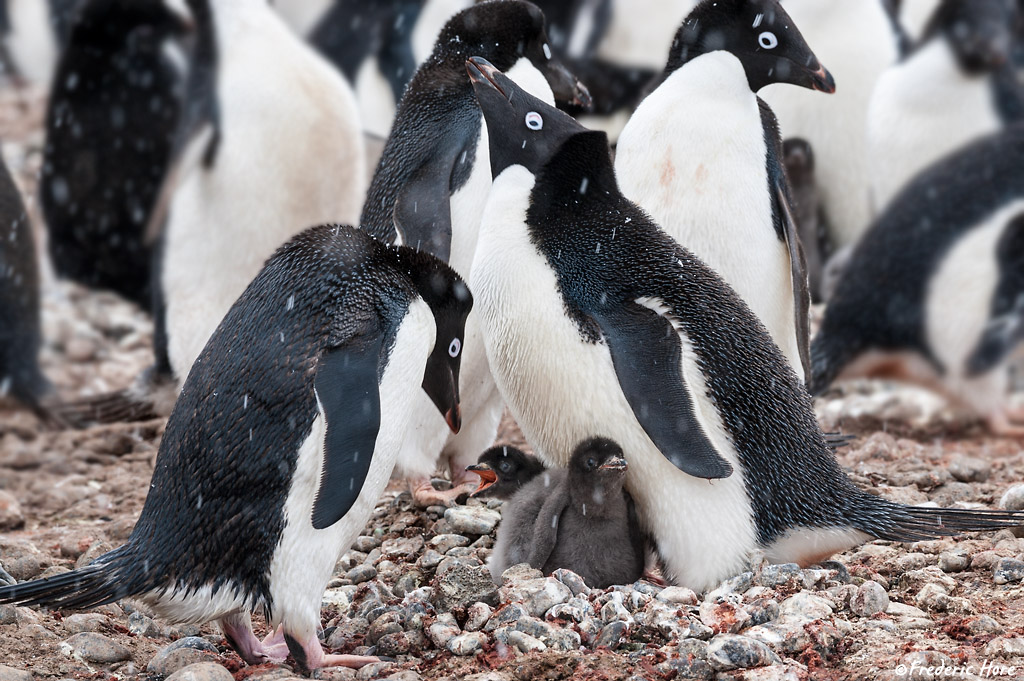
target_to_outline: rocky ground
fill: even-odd
[[[815,569],[758,565],[705,594],[643,582],[592,591],[570,572],[546,576],[524,567],[510,568],[497,588],[484,568],[500,517],[500,503],[474,500],[453,508],[416,509],[398,484],[383,496],[363,535],[339,562],[322,604],[324,646],[340,652],[373,652],[395,659],[359,670],[333,669],[316,673],[322,679],[457,679],[475,681],[551,679],[884,679],[927,678],[922,668],[971,669],[955,678],[1024,678],[1024,540],[1008,532],[913,544],[871,543]],[[0,562],[18,581],[55,574],[82,564],[125,541],[142,507],[164,420],[75,431],[48,430],[27,412],[0,409]],[[911,504],[1024,508],[1024,451],[1020,442],[987,438],[978,425],[948,412],[935,397],[891,387],[857,383],[818,402],[823,426],[859,436],[837,455],[857,484],[887,498]],[[43,679],[157,679],[168,676],[177,681],[280,681],[296,676],[293,664],[245,667],[214,626],[174,627],[154,619],[142,606],[126,601],[86,613],[54,612],[0,605],[0,681]],[[144,314],[124,302],[48,280],[45,289],[45,369],[63,396],[72,397],[125,387],[148,362],[152,329]],[[5,157],[30,196],[39,159],[41,99],[33,94],[0,94],[0,132]],[[499,439],[516,442],[518,431],[507,420]]]

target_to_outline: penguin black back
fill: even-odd
[[[46,121],[47,132],[41,181],[41,204],[50,235],[50,250],[57,273],[90,287],[111,289],[148,308],[151,249],[144,232],[170,160],[172,142],[179,115],[181,75],[164,52],[167,42],[185,30],[179,19],[159,0],[89,0],[78,14],[57,69]]]
[[[969,230],[1001,207],[1024,195],[1024,169],[1019,160],[1024,157],[1024,126],[1018,125],[979,141],[931,166],[911,182],[892,202],[858,243],[831,298],[820,331],[812,342],[813,380],[809,383],[814,394],[826,390],[846,364],[866,349],[915,350],[943,372],[925,336],[925,303],[928,285],[948,250]]]
[[[32,231],[21,196],[5,164],[0,160],[0,318],[3,322],[0,326],[0,398],[9,396],[39,411],[41,398],[50,390],[50,384],[40,371],[38,357],[42,339],[40,320],[40,286],[36,251]]]

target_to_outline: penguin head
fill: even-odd
[[[569,462],[569,478],[570,492],[575,499],[600,504],[623,485],[628,466],[621,447],[607,438],[596,437],[581,442],[574,451]]]
[[[487,125],[490,144],[490,159],[494,178],[511,165],[521,165],[535,175],[551,160],[569,138],[579,134],[604,135],[586,129],[571,117],[526,92],[486,60],[478,57],[467,60],[466,66]]]
[[[544,470],[544,466],[538,460],[515,447],[507,445],[501,445],[490,448],[479,457],[477,464],[468,466],[466,470],[476,473],[481,479],[480,485],[470,496],[480,496],[485,492],[490,496],[504,497],[511,494]]]
[[[787,174],[794,183],[804,183],[813,177],[815,166],[815,159],[812,148],[808,142],[801,138],[791,138],[785,140],[783,144],[783,154],[784,164]]]
[[[734,55],[743,66],[751,90],[755,92],[772,83],[787,83],[828,93],[835,92],[835,80],[818,60],[789,16],[775,0],[703,0],[686,18],[675,36],[666,68],[667,76],[698,56],[720,50]]]
[[[1019,25],[1021,9],[1017,0],[943,0],[933,16],[922,38],[922,44],[938,37],[947,40],[963,72],[975,74],[991,71],[1008,62],[1017,37],[1015,33]]]
[[[459,399],[459,376],[465,332],[465,323],[473,303],[472,295],[465,283],[457,273],[444,262],[429,254],[403,246],[398,248],[405,256],[402,260],[415,287],[434,315],[436,328],[435,343],[426,363],[422,387],[444,418],[453,432],[457,433],[461,427],[461,413]]]
[[[460,65],[467,59],[474,56],[483,57],[502,71],[510,70],[520,59],[528,59],[546,79],[557,102],[587,108],[593,103],[586,87],[553,55],[546,31],[544,14],[537,6],[524,0],[493,0],[475,5],[453,16],[441,32],[430,60]]]

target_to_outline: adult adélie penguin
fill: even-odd
[[[391,474],[408,425],[412,397],[422,386],[442,412],[458,409],[459,356],[446,351],[453,340],[461,339],[472,300],[465,283],[442,261],[409,248],[385,246],[355,228],[327,225],[306,230],[279,249],[230,310],[191,370],[163,436],[148,497],[128,543],[76,571],[0,589],[0,602],[74,609],[91,608],[135,595],[172,623],[197,623],[218,620],[228,642],[248,664],[282,660],[290,653],[300,667],[359,666],[378,658],[325,654],[317,638],[322,595],[337,560],[363,529]],[[252,634],[250,612],[262,608],[273,633],[261,642]]]
[[[553,104],[555,100],[587,103],[589,94],[553,55],[546,33],[545,15],[535,4],[518,0],[480,3],[451,17],[439,36],[432,54],[418,69],[401,100],[395,122],[367,194],[359,225],[379,239],[420,248],[448,262],[461,276],[469,277],[477,242],[477,234],[491,180],[486,127],[464,67],[469,57],[482,56],[503,68],[525,90]],[[413,498],[420,505],[451,504],[474,489],[474,475],[465,471],[495,439],[504,405],[491,377],[476,317],[469,317],[462,368],[465,411],[460,422],[444,423],[423,395],[418,399],[411,431],[399,463],[398,474],[410,479]],[[444,492],[433,489],[429,477],[440,461],[447,461],[454,488]]]
[[[707,589],[744,568],[759,554],[774,562],[809,564],[873,538],[909,541],[1024,524],[1024,513],[917,508],[890,502],[856,488],[839,467],[818,426],[808,394],[768,334],[738,296],[712,270],[662,232],[641,209],[623,197],[616,184],[606,136],[587,129],[522,90],[486,62],[472,59],[468,65],[490,133],[491,163],[495,177],[481,229],[471,283],[495,380],[526,438],[548,465],[565,465],[577,441],[604,436],[619,443],[628,461],[627,488],[636,502],[641,519],[655,539],[670,578],[694,589]]]
[[[801,379],[809,373],[808,290],[806,268],[783,162],[783,150],[775,115],[756,93],[771,83],[787,83],[827,93],[835,92],[835,84],[777,0],[705,0],[688,15],[676,34],[661,85],[641,103],[620,135],[616,155],[616,173],[624,195],[644,208],[669,235],[701,259],[729,283],[764,324]]]

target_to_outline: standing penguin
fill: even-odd
[[[616,584],[630,584],[643,577],[645,561],[645,539],[639,525],[632,500],[623,488],[628,467],[621,448],[615,443],[604,438],[593,438],[580,443],[570,457],[568,467],[545,472],[528,483],[505,504],[494,549],[487,565],[495,581],[500,581],[502,572],[513,564],[527,563],[547,574],[561,568],[568,569],[580,575],[589,587],[603,589]]]
[[[20,194],[5,164],[0,160],[0,321],[0,388],[0,400],[11,398],[31,408],[39,414],[45,416],[42,400],[51,390],[50,384],[40,370],[38,356],[42,342],[38,261],[30,223]]]
[[[789,186],[784,172],[782,145],[773,112],[755,93],[770,83],[782,82],[829,93],[836,89],[832,78],[812,52],[777,0],[705,0],[685,19],[673,43],[663,83],[639,105],[620,136],[616,156],[616,173],[624,194],[645,209],[666,232],[722,276],[758,316],[802,379],[809,372],[807,279],[797,226],[793,218]]]
[[[539,460],[517,448],[509,445],[499,445],[486,450],[479,458],[477,463],[466,468],[480,477],[479,487],[471,495],[503,499],[508,499],[526,484],[545,471],[545,467]]]
[[[882,377],[908,380],[936,390],[981,416],[995,434],[1024,436],[1024,414],[1009,410],[1009,364],[1024,339],[1024,168],[1024,127],[1018,125],[979,141],[933,165],[910,182],[872,226],[854,250],[826,310],[821,329],[812,342],[813,375],[812,390],[819,394],[837,380],[858,377]]]
[[[447,266],[433,257],[402,247],[387,247],[351,227],[323,226],[307,230],[279,249],[236,302],[201,354],[187,380],[163,436],[148,497],[128,543],[76,571],[0,589],[0,602],[74,609],[92,608],[130,596],[139,597],[170,622],[193,623],[218,620],[229,643],[249,665],[282,660],[290,653],[300,667],[359,666],[378,658],[325,655],[317,638],[321,598],[337,560],[361,532],[389,478],[407,427],[412,398],[422,385],[441,411],[458,410],[459,355],[449,355],[450,343],[461,338],[472,300],[465,283]],[[249,613],[262,607],[273,633],[261,642],[254,637]]]
[[[545,31],[545,17],[535,5],[521,0],[502,0],[477,4],[452,18],[441,33],[433,54],[417,71],[400,104],[396,120],[371,184],[359,224],[378,239],[419,247],[446,261],[463,276],[468,278],[476,245],[478,228],[491,179],[486,127],[465,71],[465,59],[479,54],[496,61],[526,88],[552,104],[555,98],[585,103],[589,96],[562,65],[553,59]],[[464,411],[462,432],[454,438],[423,396],[418,400],[410,437],[399,463],[399,473],[411,478],[414,498],[421,505],[452,504],[458,496],[473,491],[473,475],[464,470],[495,440],[502,410],[501,398],[493,382],[475,319],[470,317],[463,369]],[[428,480],[442,454],[450,462],[453,490],[436,492]]]
[[[355,221],[364,195],[365,161],[357,107],[352,91],[338,73],[288,29],[265,0],[188,0],[196,21],[199,45],[192,70],[188,105],[199,112],[186,115],[185,128],[196,133],[183,149],[161,244],[160,289],[165,307],[162,322],[166,332],[169,367],[181,382],[217,324],[271,252],[292,236],[313,223]]]
[[[745,568],[760,553],[774,562],[809,564],[873,538],[908,541],[1024,524],[1024,513],[917,508],[896,504],[856,488],[840,468],[817,423],[811,400],[778,348],[745,304],[712,270],[662,232],[639,207],[624,198],[617,186],[605,134],[591,131],[527,93],[481,59],[469,64],[490,135],[491,163],[495,178],[483,221],[471,284],[494,376],[518,425],[546,464],[563,466],[578,441],[600,435],[619,443],[628,461],[627,488],[637,505],[640,518],[656,542],[669,577],[696,590],[704,590]]]
[[[184,75],[168,54],[169,45],[185,30],[181,19],[167,8],[163,0],[88,0],[79,14],[57,68],[46,117],[46,137],[40,185],[41,208],[48,227],[49,249],[57,273],[87,286],[112,290],[148,309],[150,305],[151,244],[146,243],[146,226],[170,162],[172,144],[178,123]]]
[[[873,206],[881,212],[913,177],[939,159],[972,142],[1024,118],[1024,87],[1011,60],[1011,54],[1018,17],[1017,0],[943,0],[930,20],[920,42],[903,61],[887,70],[878,81],[868,112],[868,151],[871,165]]]
[[[878,78],[900,55],[905,41],[891,13],[888,0],[783,0],[783,6],[823,62],[827,65],[840,87],[832,97],[821,97],[811,92],[782,85],[767,88],[760,94],[776,114],[783,138],[799,137],[808,141],[815,151],[822,204],[828,219],[831,240],[838,249],[854,242],[870,223],[870,170],[866,148],[866,117],[871,96]]]

